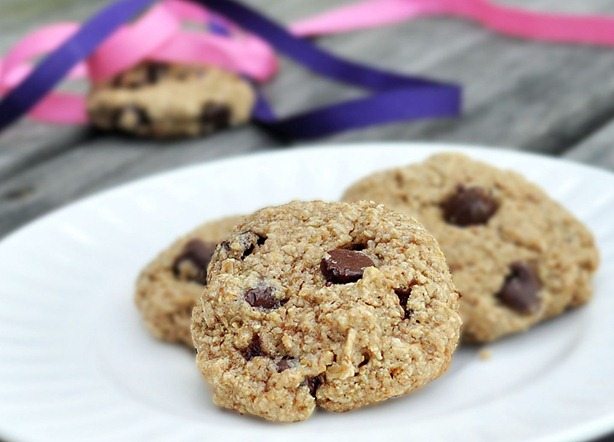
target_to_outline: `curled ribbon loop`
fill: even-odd
[[[189,21],[203,25],[213,18],[207,10],[194,4],[179,0],[171,0],[155,6],[132,25],[121,28],[97,49],[88,62],[92,79],[98,81],[107,79],[129,68],[146,59],[159,61],[192,63],[216,65],[225,69],[243,74],[257,81],[267,81],[274,75],[277,69],[276,57],[271,48],[260,40],[237,29],[233,29],[230,35],[222,36],[211,33],[188,31],[182,29],[182,24]]]

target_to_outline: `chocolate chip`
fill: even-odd
[[[164,63],[156,62],[150,62],[145,65],[147,83],[152,84],[156,83],[167,73],[169,68],[168,64]]]
[[[297,359],[289,356],[284,356],[278,361],[276,365],[278,373],[282,372],[288,369],[294,368],[297,364]]]
[[[206,284],[207,267],[216,247],[214,243],[210,242],[205,242],[198,239],[191,239],[184,247],[181,253],[175,259],[172,265],[173,274],[178,278],[182,276],[186,279],[197,282],[202,284]],[[192,268],[192,272],[185,276],[186,272],[182,268],[188,262]]]
[[[404,313],[404,319],[408,319],[412,316],[413,311],[407,307],[407,304],[412,292],[412,288],[416,284],[410,283],[408,287],[404,287],[398,288],[394,290],[395,294],[398,296],[400,305],[403,309]]]
[[[202,124],[206,127],[212,129],[221,129],[226,127],[229,125],[231,118],[231,110],[227,105],[213,102],[208,102],[202,107],[200,119]]]
[[[274,288],[269,286],[262,285],[254,288],[249,289],[244,295],[244,299],[250,306],[269,310],[277,308],[281,306],[283,303],[274,296]]]
[[[336,284],[347,283],[358,281],[362,276],[365,268],[374,265],[373,261],[366,255],[359,251],[343,249],[335,249],[328,252],[329,256],[322,259],[320,265],[321,271],[328,282]]]
[[[259,336],[256,334],[252,336],[252,340],[248,346],[244,349],[241,352],[246,361],[249,361],[255,357],[264,355],[264,353],[262,350]]]
[[[316,397],[316,393],[319,387],[322,385],[323,381],[323,376],[322,374],[314,377],[309,377],[305,379],[305,383],[304,383],[308,388],[310,393],[314,398]]]
[[[456,192],[447,198],[441,205],[444,218],[448,223],[463,227],[471,225],[485,224],[494,215],[498,208],[498,204],[491,194],[481,187],[466,187],[461,185],[457,187]]]
[[[535,269],[529,264],[525,262],[515,262],[510,265],[510,272],[506,277],[502,287],[496,295],[499,300],[508,307],[520,313],[527,314],[535,313],[539,308],[541,300],[537,295],[541,287],[541,283]]]
[[[348,248],[348,249],[356,251],[361,251],[367,249],[367,244],[361,243],[352,243]]]
[[[121,74],[117,74],[111,81],[111,85],[116,88],[123,87],[124,81],[123,75]]]

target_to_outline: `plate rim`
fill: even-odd
[[[244,154],[239,154],[217,159],[200,161],[196,163],[184,165],[156,172],[115,184],[65,203],[39,215],[4,235],[0,240],[0,248],[8,240],[49,217],[70,209],[77,205],[86,203],[106,195],[129,187],[142,185],[149,181],[157,180],[176,173],[188,172],[207,165],[221,165],[228,162],[263,156],[283,156],[317,150],[356,148],[369,149],[378,146],[385,148],[395,148],[430,147],[437,149],[484,151],[498,155],[522,156],[536,158],[554,163],[566,163],[584,169],[588,172],[597,173],[613,178],[614,172],[606,169],[586,164],[567,158],[550,156],[542,152],[533,152],[507,146],[458,143],[453,142],[409,141],[386,141],[382,142],[364,141],[366,142],[313,144],[307,143],[294,146],[281,147],[271,147],[261,151]]]

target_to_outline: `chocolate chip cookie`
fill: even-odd
[[[525,330],[539,322],[560,314],[569,308],[576,307],[588,301],[591,295],[591,279],[598,265],[598,253],[591,234],[574,216],[546,195],[544,191],[516,173],[499,169],[458,154],[439,154],[431,157],[423,163],[376,173],[357,182],[346,191],[343,201],[373,200],[414,217],[436,237],[445,254],[456,285],[462,295],[461,312],[464,321],[463,336],[468,341],[485,342]]]
[[[154,336],[165,341],[182,343],[192,348],[190,328],[191,315],[194,304],[201,294],[205,283],[208,263],[215,249],[217,242],[221,241],[243,217],[235,216],[205,223],[172,244],[143,269],[138,278],[136,285],[135,301],[147,327]]]
[[[248,83],[234,74],[217,68],[194,65],[185,65],[154,62],[146,62],[118,75],[110,81],[95,85],[90,92],[87,99],[88,114],[93,125],[104,130],[114,130],[139,136],[165,138],[203,135],[226,127],[243,123],[249,120],[254,101],[254,92]]]
[[[428,383],[446,371],[459,338],[458,297],[442,253],[433,237],[415,220],[374,203],[328,203],[315,201],[294,203],[260,210],[236,227],[228,239],[219,244],[210,263],[207,286],[193,313],[192,332],[197,354],[197,365],[213,389],[213,400],[219,406],[276,421],[299,421],[309,417],[316,406],[333,411],[346,411],[408,393]]]

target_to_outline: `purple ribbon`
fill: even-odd
[[[251,9],[232,0],[193,0],[217,12],[268,42],[280,52],[317,74],[339,82],[361,87],[373,94],[364,97],[325,106],[284,118],[278,118],[264,97],[259,94],[252,118],[263,127],[282,137],[292,139],[320,137],[351,129],[402,120],[458,116],[462,102],[460,86],[433,81],[423,78],[400,75],[342,59],[323,50],[308,41],[295,37],[282,27]],[[154,0],[121,0],[112,4],[82,25],[79,31],[40,63],[20,85],[8,93],[0,103],[0,131],[26,113],[58,83],[76,64],[89,56],[115,30],[147,7]]]

